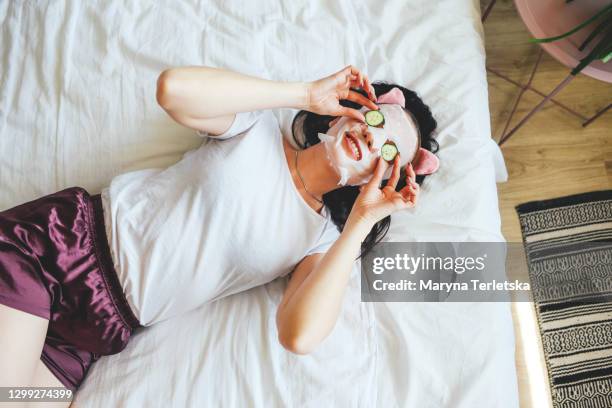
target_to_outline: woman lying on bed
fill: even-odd
[[[435,142],[431,137],[436,125],[427,106],[412,91],[384,84],[372,85],[358,69],[349,66],[333,75],[311,83],[289,83],[270,81],[207,67],[176,68],[163,72],[158,79],[157,100],[173,119],[206,137],[201,147],[185,154],[182,160],[167,169],[149,169],[119,175],[101,195],[91,196],[81,188],[67,189],[0,213],[0,386],[25,386],[62,385],[76,391],[92,363],[100,356],[116,353],[125,347],[133,330],[186,312],[211,301],[292,274],[277,313],[278,339],[287,350],[301,354],[310,352],[330,333],[337,319],[354,260],[386,235],[390,213],[415,207],[419,193],[416,177],[436,171]],[[293,148],[281,135],[279,126],[269,109],[284,107],[303,109],[293,121],[294,136],[304,150]]]

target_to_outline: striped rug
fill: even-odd
[[[531,284],[552,394],[553,406],[557,408],[612,408],[612,190],[608,190],[522,204],[517,207],[528,261]]]

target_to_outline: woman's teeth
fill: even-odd
[[[355,158],[357,158],[357,160],[361,160],[361,153],[353,136],[349,134],[347,134],[347,140],[351,148]]]

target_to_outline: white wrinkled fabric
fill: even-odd
[[[504,161],[490,135],[484,48],[477,2],[472,0],[307,1],[185,1],[127,2],[116,0],[93,2],[76,1],[54,2],[0,1],[0,210],[77,184],[96,194],[116,175],[132,170],[169,166],[203,141],[195,133],[176,124],[155,104],[155,81],[160,71],[171,66],[207,64],[280,80],[312,80],[330,74],[351,63],[365,71],[371,79],[397,82],[417,91],[431,107],[438,122],[440,170],[425,181],[418,209],[393,216],[390,240],[501,240],[495,181],[505,179]],[[244,407],[319,406],[357,407],[386,406],[467,408],[471,407],[517,407],[514,341],[509,307],[502,304],[371,304],[359,302],[359,273],[356,269],[344,302],[342,315],[330,337],[310,356],[294,356],[284,351],[277,341],[274,313],[286,282],[282,279],[219,301],[136,334],[122,354],[103,358],[94,365],[76,398],[76,407],[236,406]],[[287,137],[293,111],[276,111]]]

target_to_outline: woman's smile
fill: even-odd
[[[356,136],[354,132],[345,132],[344,135],[343,145],[348,156],[352,158],[357,161],[361,160],[363,156],[361,148],[358,137]]]

